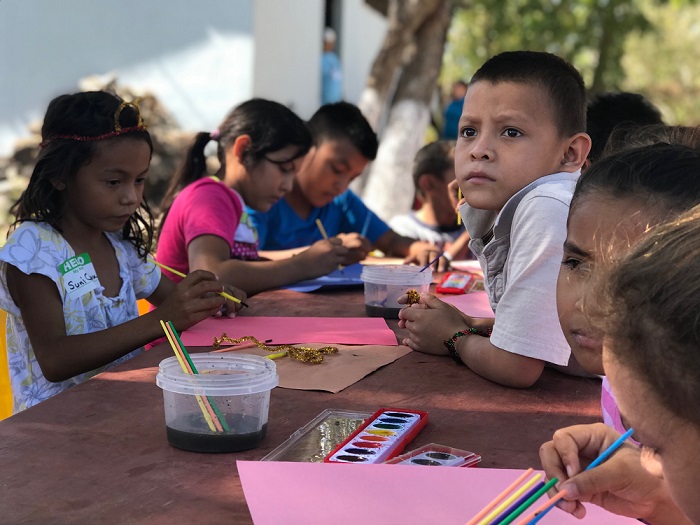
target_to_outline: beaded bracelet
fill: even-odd
[[[492,329],[489,329],[486,333],[480,331],[472,327],[470,327],[465,330],[461,330],[456,332],[451,338],[443,341],[443,343],[446,347],[450,355],[456,362],[460,364],[464,364],[459,355],[455,344],[457,340],[461,337],[468,335],[474,334],[479,335],[485,337],[490,337]]]

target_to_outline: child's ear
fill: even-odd
[[[427,174],[422,174],[418,179],[417,188],[422,195],[426,195],[434,189],[435,183],[434,179],[431,175]]]
[[[579,169],[584,165],[591,147],[591,138],[585,133],[579,133],[568,139],[568,146],[562,158],[560,163],[564,171],[575,171]]]
[[[246,151],[251,147],[252,141],[249,135],[239,135],[235,140],[231,148],[233,153],[238,160],[241,164]]]

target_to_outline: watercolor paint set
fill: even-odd
[[[383,408],[378,410],[342,443],[323,460],[328,463],[353,463],[372,464],[381,463],[401,453],[405,447],[426,426],[428,419],[428,412],[393,408]]]
[[[422,447],[395,457],[385,462],[385,464],[418,465],[416,466],[441,466],[464,467],[477,467],[481,460],[481,456],[472,452],[433,443],[430,443]]]
[[[327,455],[350,436],[354,432],[372,415],[368,412],[360,412],[335,409],[326,409],[308,423],[293,433],[287,440],[264,457],[262,461],[313,462],[323,462]]]

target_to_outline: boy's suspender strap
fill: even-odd
[[[519,204],[526,195],[539,186],[546,183],[553,182],[567,181],[576,182],[580,175],[579,171],[574,172],[561,172],[543,177],[539,178],[520,190],[508,200],[501,213],[494,227],[494,237],[498,239],[503,232],[510,232],[513,218]]]

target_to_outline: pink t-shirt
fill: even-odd
[[[609,383],[606,377],[603,377],[602,381],[601,398],[601,404],[604,423],[621,434],[623,434],[628,430],[623,423],[617,402],[612,391]],[[629,439],[635,444],[640,445],[633,437]]]
[[[243,199],[237,192],[229,188],[215,178],[208,177],[196,181],[185,187],[175,199],[167,216],[158,242],[157,261],[185,273],[189,273],[188,254],[187,250],[190,242],[197,237],[203,235],[212,235],[222,238],[230,245],[232,259],[254,260],[258,259],[257,245],[258,241],[257,233],[248,216]],[[164,270],[164,273],[177,283],[182,279]]]

